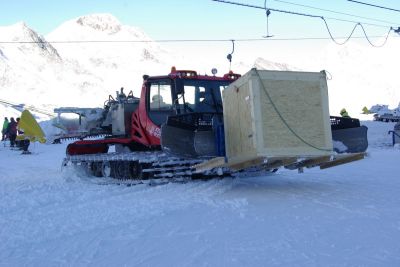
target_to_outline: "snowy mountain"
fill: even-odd
[[[100,106],[107,97],[122,86],[138,94],[141,87],[141,77],[148,70],[165,72],[165,62],[168,62],[169,54],[161,49],[157,44],[142,41],[152,40],[141,31],[133,27],[121,25],[114,17],[104,14],[82,17],[66,22],[45,38],[31,29],[24,23],[19,23],[6,27],[0,27],[0,34],[3,39],[22,43],[4,43],[0,45],[0,77],[1,99],[13,102],[31,104],[52,110],[55,106]],[[139,43],[113,43],[113,41],[135,40]],[[82,41],[102,41],[98,43],[83,43],[69,42],[77,40]],[[53,45],[45,40],[55,41]],[[57,43],[60,39],[64,43]]]
[[[258,68],[256,69],[272,70],[291,71],[300,71],[300,69],[296,67],[292,66],[288,64],[282,63],[273,62],[260,57],[255,60],[253,67]]]
[[[76,18],[65,22],[45,37],[41,36],[24,23],[19,23],[6,27],[0,27],[0,33],[4,40],[20,41],[24,43],[0,44],[0,64],[2,99],[13,102],[32,104],[50,110],[57,106],[79,106],[92,107],[101,105],[110,93],[111,95],[122,86],[127,91],[132,90],[136,96],[140,94],[143,73],[155,75],[168,73],[171,67],[176,64],[184,69],[196,62],[199,70],[209,70],[214,64],[207,59],[195,59],[196,55],[180,55],[179,52],[167,51],[154,41],[141,30],[135,27],[121,24],[115,17],[109,14],[94,14]],[[259,58],[252,62],[240,62],[234,65],[235,71],[243,73],[254,67],[265,69],[277,69],[281,70],[294,69],[284,64],[272,62]]]
[[[18,23],[8,27],[0,27],[0,33],[3,39],[23,43],[15,44],[2,44],[0,47],[0,75],[1,97],[14,102],[23,102],[29,99],[35,101],[35,99],[45,87],[48,82],[56,75],[55,70],[60,67],[61,59],[56,49],[46,42],[42,36],[40,36],[34,31],[29,28],[23,23]],[[48,78],[43,79],[44,75],[48,75]]]
[[[24,22],[0,28],[1,41],[17,41],[22,43],[0,43],[0,81],[1,99],[17,103],[31,104],[51,111],[56,106],[71,106],[92,107],[101,106],[105,99],[122,86],[128,93],[131,89],[135,95],[139,95],[141,87],[143,74],[157,75],[169,73],[171,66],[196,70],[200,73],[209,73],[212,67],[217,66],[221,74],[227,72],[227,62],[207,56],[207,52],[199,50],[195,53],[179,50],[167,50],[156,43],[139,28],[122,24],[118,19],[109,14],[94,14],[76,18],[65,22],[45,37],[32,30]],[[274,70],[297,70],[316,71],[327,70],[330,79],[328,83],[331,114],[338,114],[341,108],[346,108],[352,116],[357,117],[364,106],[368,107],[377,104],[385,104],[392,108],[396,107],[400,101],[400,83],[396,75],[396,65],[400,58],[397,49],[400,39],[391,37],[383,48],[373,48],[369,46],[361,46],[351,42],[343,46],[328,45],[314,61],[319,61],[310,69],[306,62],[295,67],[285,63],[272,62],[264,58],[247,57],[245,61],[233,61],[232,68],[235,72],[244,73],[253,67]]]
[[[259,57],[252,62],[242,62],[244,61],[235,62],[232,64],[232,68],[235,72],[243,74],[247,72],[252,68],[255,68],[263,70],[269,70],[290,71],[298,71],[302,70],[294,66],[288,64],[275,62]]]
[[[137,93],[140,92],[142,75],[148,72],[166,71],[165,67],[170,64],[171,60],[170,54],[164,50],[142,31],[135,27],[123,25],[114,17],[108,14],[95,14],[77,18],[66,22],[45,37],[54,42],[61,40],[68,43],[55,43],[54,46],[61,52],[64,59],[77,64],[81,64],[86,69],[100,77],[100,82],[102,87],[107,88],[108,93],[112,92],[119,87],[123,86]],[[88,83],[86,87],[93,87],[94,84]],[[73,41],[84,41],[77,43]]]

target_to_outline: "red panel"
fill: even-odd
[[[132,114],[132,119],[131,136],[132,140],[141,144],[149,146],[160,145],[161,131],[160,127],[159,127],[152,122],[148,116],[146,105],[146,85],[143,83],[140,101],[138,109]]]

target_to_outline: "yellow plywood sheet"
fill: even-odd
[[[293,156],[316,156],[327,155],[331,153],[332,146],[329,116],[328,97],[325,74],[321,72],[258,71],[253,69],[226,89],[224,93],[224,115],[226,138],[227,157],[231,159],[249,155],[258,156],[288,157]]]
[[[225,138],[228,142],[230,145],[226,147],[227,153],[230,155],[250,156],[255,154],[253,138],[254,133],[251,119],[252,105],[250,101],[249,90],[249,84],[244,84],[241,88],[237,87],[231,92],[226,94],[224,89],[224,115],[224,125],[230,125],[225,131]]]
[[[253,90],[260,90],[260,97],[255,101],[260,101],[260,106],[262,117],[262,130],[263,146],[259,146],[259,151],[278,156],[299,155],[299,153],[310,155],[315,155],[326,154],[326,149],[330,149],[330,142],[327,142],[325,122],[323,108],[323,103],[321,100],[320,80],[312,81],[286,80],[263,80],[263,85]],[[268,91],[269,97],[267,96]]]

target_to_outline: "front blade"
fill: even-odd
[[[167,153],[182,157],[196,157],[197,155],[194,146],[194,133],[192,130],[188,130],[167,125],[163,124],[161,127],[161,144],[162,150]]]
[[[339,153],[351,153],[364,152],[367,150],[368,146],[367,132],[368,128],[365,126],[359,126],[361,127],[343,129],[333,130],[332,133],[332,138],[334,142],[334,150]]]
[[[215,141],[215,137],[213,131],[197,131],[196,133],[195,131],[194,142],[194,147],[197,154],[197,155],[202,156],[216,156]]]
[[[216,156],[215,147],[215,140],[214,136],[213,131],[199,131],[187,129],[180,128],[164,124],[161,127],[161,146],[164,151],[173,155],[181,157],[188,157],[211,156]]]

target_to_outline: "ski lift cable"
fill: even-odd
[[[383,43],[383,44],[379,45],[373,44],[367,34],[362,24],[359,22],[356,23],[351,32],[344,42],[338,42],[333,36],[324,16],[309,14],[303,13],[284,10],[268,8],[266,6],[266,0],[265,0],[264,5],[264,7],[257,6],[246,4],[235,2],[223,0],[212,0],[212,1],[230,4],[248,7],[262,9],[288,14],[308,17],[315,18],[319,18],[323,20],[326,27],[331,40],[337,44],[339,45],[343,45],[349,41],[358,25],[360,25],[367,40],[371,46],[376,47],[381,47],[386,44],[388,37],[390,33],[393,29],[391,26],[387,34]]]
[[[319,15],[315,15],[297,12],[290,11],[272,8],[267,8],[268,10],[278,12],[290,14],[317,18],[322,17]],[[243,3],[235,2],[224,0],[211,0],[211,1],[229,4],[247,7],[252,8],[261,9],[265,10],[266,8],[264,7],[247,4]],[[365,22],[349,20],[336,18],[334,17],[325,17],[325,19],[329,19],[334,20],[351,23],[362,23],[366,25],[374,26],[387,28],[388,26],[389,25],[375,24]]]
[[[26,109],[39,113],[52,117],[55,117],[54,113],[52,113],[49,111],[38,108],[32,105],[18,104],[14,103],[4,100],[0,99],[0,103],[7,106],[15,108]]]
[[[197,42],[205,43],[210,42],[232,42],[233,39],[236,42],[246,42],[269,41],[290,41],[313,40],[330,40],[330,37],[290,37],[286,38],[275,38],[271,39],[259,38],[245,38],[223,39],[171,39],[149,40],[95,40],[79,41],[81,40],[69,41],[7,41],[0,41],[0,44],[41,44],[45,43],[56,44],[67,44],[90,43],[158,43],[174,43]],[[352,36],[353,39],[358,39],[365,38],[364,34],[363,36]],[[380,38],[383,36],[372,35],[374,36],[369,36],[369,38]],[[343,39],[349,36],[339,36],[335,39]],[[400,37],[396,35],[392,37]]]
[[[393,29],[391,26],[384,39],[383,44],[377,45],[371,42],[370,37],[369,38],[364,27],[361,23],[357,23],[353,28],[353,29],[350,34],[344,42],[339,42],[334,38],[328,25],[324,17],[321,17],[322,21],[323,20],[326,27],[329,35],[332,41],[339,45],[343,45],[348,42],[351,38],[355,30],[358,26],[360,26],[363,32],[366,39],[369,43],[371,46],[379,48],[379,47],[383,47],[386,43],[388,39],[390,33]]]
[[[385,25],[371,24],[371,25],[379,27],[385,27],[385,28],[390,25],[397,24],[399,23],[395,22],[392,22],[384,20],[373,18],[361,16],[356,15],[348,13],[336,11],[334,10],[319,8],[314,6],[306,5],[295,3],[289,1],[277,0],[273,0],[276,2],[284,3],[286,4],[298,6],[313,9],[328,12],[336,14],[354,17],[368,20],[380,22],[390,24],[386,26]],[[363,24],[367,25],[366,23]]]
[[[347,1],[359,4],[366,5],[373,7],[384,9],[397,12],[400,12],[400,10],[392,8],[381,6],[373,4],[363,2],[359,1],[349,0]]]

